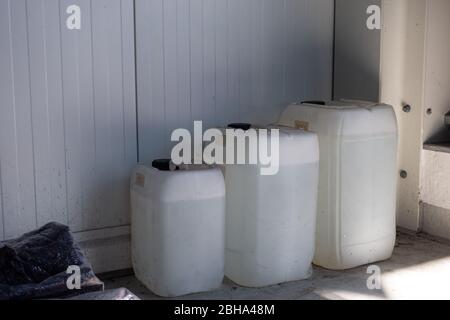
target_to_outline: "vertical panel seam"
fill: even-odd
[[[29,25],[29,19],[28,0],[25,0],[25,18],[26,34],[27,56],[28,80],[29,89],[30,109],[30,116],[31,138],[31,142],[33,170],[34,203],[35,219],[35,227],[37,228],[38,224],[37,209],[37,201],[36,178],[36,166],[34,136],[33,113],[33,105],[32,88],[31,73],[30,48]]]
[[[181,122],[180,119],[180,82],[179,75],[180,77],[179,71],[180,65],[178,57],[179,55],[179,29],[178,31],[179,24],[178,20],[179,16],[178,17],[179,10],[178,5],[178,1],[175,1],[175,57],[176,61],[175,66],[175,70],[177,82],[176,88],[177,86],[176,102],[177,100],[177,118],[176,125],[179,126]]]
[[[76,38],[76,49],[74,49],[75,60],[76,70],[75,74],[76,96],[76,105],[78,113],[77,114],[77,119],[75,120],[77,125],[77,133],[75,134],[78,138],[80,143],[82,141],[81,118],[81,106],[80,91],[81,87],[80,82],[80,41],[79,37]],[[82,183],[80,183],[76,191],[81,203],[83,199],[83,195],[84,193],[81,187]],[[81,162],[82,156],[80,151],[77,158],[77,164],[79,165]],[[82,173],[78,171],[79,178],[82,182],[83,177],[84,178]],[[74,215],[78,215],[80,213],[75,212]],[[78,207],[83,206],[80,203]],[[70,224],[73,220],[70,220]]]
[[[205,104],[205,34],[204,29],[205,9],[204,0],[201,0],[201,29],[202,49],[202,86],[201,105],[202,103],[201,110],[201,118],[204,118]]]
[[[227,114],[228,116],[232,113],[230,109],[235,107],[231,105],[231,101],[233,101],[230,96],[230,87],[229,83],[230,71],[230,62],[229,64],[230,56],[230,34],[232,34],[230,31],[231,28],[230,23],[230,16],[229,12],[230,8],[230,0],[226,0],[225,21],[226,22],[225,37],[224,41],[227,49],[225,52],[226,54],[226,68],[225,66],[226,73],[225,77],[226,89],[227,94],[226,94],[224,107],[227,109]]]
[[[115,143],[112,140],[112,124],[114,120],[115,114],[112,103],[111,99],[112,75],[112,58],[109,51],[105,56],[106,62],[106,94],[108,118],[107,133],[107,138],[108,142],[106,145],[108,155],[112,155],[112,145]],[[114,3],[109,7],[111,0],[107,0],[108,5],[104,8],[108,10],[111,17],[113,13]],[[107,39],[105,46],[108,48],[111,44],[111,39],[109,34],[105,35]],[[113,184],[114,177],[111,175],[108,176],[109,183]],[[105,23],[103,26],[106,30],[107,28],[106,21],[101,21]],[[107,164],[114,168],[114,164],[111,162]],[[95,33],[91,33],[91,38],[93,39]],[[93,85],[95,82],[95,78],[93,78]],[[94,60],[91,65],[94,66]],[[92,0],[90,1],[96,1]]]
[[[336,98],[335,97],[335,62],[336,48],[335,44],[336,36],[336,12],[337,0],[334,0],[333,17],[333,35],[332,54],[332,93],[331,91],[332,99]]]
[[[264,94],[263,96],[264,89],[263,87],[265,71],[264,73],[264,61],[266,54],[265,54],[263,37],[264,15],[265,1],[263,0],[261,7],[258,8],[259,13],[258,24],[258,44],[261,55],[261,59],[259,59],[258,73],[259,77],[258,94],[258,98],[259,108],[261,108],[261,104],[265,103],[264,102]]]
[[[237,50],[238,54],[237,65],[238,74],[237,79],[238,84],[237,85],[238,109],[237,111],[238,121],[241,121],[242,113],[242,97],[241,86],[243,70],[241,70],[242,62],[242,54],[240,48]],[[239,11],[235,13],[238,21],[239,25],[245,28],[244,22],[245,20],[244,14],[245,10],[244,8],[240,8],[235,2],[235,8]],[[237,41],[236,41],[239,47],[242,45],[242,34],[245,34],[246,31],[242,32],[239,32],[238,38]],[[242,2],[238,0],[237,4],[242,4]]]
[[[15,76],[14,59],[13,36],[12,27],[12,11],[11,0],[8,0],[9,16],[9,24],[10,46],[10,53],[11,75],[12,92],[13,104],[13,117],[14,135],[15,157],[15,168],[16,173],[17,185],[19,185],[20,177],[18,165],[18,150],[17,127],[17,119],[16,108],[17,104],[16,97]],[[14,213],[19,213],[19,208],[21,201],[21,196],[19,190],[17,190],[17,194],[15,195],[16,203],[16,212]],[[5,239],[6,238],[7,234],[4,234]],[[6,232],[6,226],[5,229]]]
[[[121,42],[121,71],[122,75],[121,79],[122,93],[122,119],[123,133],[122,131],[124,143],[123,146],[124,157],[123,159],[126,164],[127,162],[127,145],[126,122],[125,99],[124,70],[124,52],[123,29],[124,28],[123,21],[123,0],[120,0],[120,22],[121,30],[120,34]]]
[[[214,26],[214,78],[214,123],[217,123],[217,28],[217,23],[215,23]],[[214,5],[213,10],[214,21],[217,22],[217,0],[212,0],[214,1]]]
[[[192,21],[191,16],[191,2],[189,2],[188,7],[188,35],[189,39],[188,43],[189,47],[189,94],[189,111],[191,122],[191,123],[196,119],[193,119],[192,108],[192,40],[192,34],[191,25]]]
[[[1,162],[0,160],[0,196],[1,204],[0,208],[2,216],[1,215],[2,223],[2,240],[5,239],[6,235],[5,234],[5,226],[4,207],[4,202],[3,187],[2,183],[3,183],[2,177]]]
[[[164,123],[164,136],[167,132],[167,114],[166,96],[167,92],[166,83],[166,71],[165,40],[165,9],[164,0],[161,0],[162,10],[162,56],[163,60],[162,64],[163,72],[163,93]],[[165,149],[166,151],[168,147],[168,143],[167,140],[164,141],[166,141],[164,150]]]
[[[12,99],[12,103],[14,119],[15,124],[15,106],[16,104],[15,99],[14,76],[13,54],[12,33],[12,29],[11,22],[12,10],[10,0],[6,3],[8,4],[8,22],[9,42],[10,46],[9,55],[10,53],[9,59],[11,70]],[[5,215],[4,197],[3,193],[1,173],[2,173],[1,168],[2,168],[1,163],[1,157],[0,159],[0,187],[1,193],[0,195],[2,200],[1,204],[2,208],[2,222],[3,234],[3,238],[6,239]],[[16,135],[14,130],[14,137],[17,144]]]
[[[107,100],[107,104],[108,116],[109,116],[107,128],[108,132],[108,140],[107,147],[109,156],[112,154],[112,145],[115,143],[112,139],[113,136],[112,131],[112,125],[114,121],[115,113],[113,110],[113,106],[111,98],[112,94],[111,92],[112,86],[112,72],[113,74],[112,67],[112,59],[110,52],[105,56],[106,60],[106,80],[107,84],[106,86],[107,90],[106,94]],[[114,6],[112,3],[111,7],[108,7],[109,12],[112,16]],[[111,45],[111,40],[108,34],[107,37],[108,42],[106,44],[107,47]],[[110,183],[113,185],[113,177],[109,176]],[[93,38],[95,34],[91,34],[91,38]],[[91,65],[94,66],[94,60]],[[110,3],[111,0],[106,1]],[[94,84],[95,79],[94,77],[93,82]]]
[[[134,85],[135,93],[134,91],[135,98],[136,130],[136,156],[137,162],[140,162],[140,142],[139,131],[139,107],[138,100],[139,102],[138,95],[138,76],[137,65],[138,61],[137,38],[137,20],[136,1],[138,0],[133,0],[133,23],[134,31],[133,35],[134,41],[134,81],[135,81]]]
[[[287,0],[283,0],[283,46],[284,44],[283,53],[283,97],[284,103],[288,103],[287,98],[287,49],[288,45],[287,36],[288,29],[287,25],[288,19],[287,20],[288,15],[287,10]]]
[[[60,73],[61,79],[61,91],[62,105],[63,127],[63,133],[64,155],[64,162],[65,168],[64,172],[65,178],[65,195],[66,209],[65,207],[67,224],[69,225],[70,219],[69,209],[68,182],[68,176],[67,172],[68,167],[67,162],[68,162],[67,155],[67,142],[66,137],[67,133],[66,128],[66,116],[65,107],[66,109],[64,93],[65,88],[64,83],[64,74],[63,51],[63,42],[61,22],[61,1],[58,1],[58,12],[59,20],[58,18],[59,24],[58,22],[59,28],[59,34],[60,40],[59,38],[60,56],[60,65],[61,69]]]
[[[97,130],[96,113],[97,109],[96,100],[96,95],[95,74],[94,51],[94,31],[93,24],[94,26],[93,11],[93,0],[90,0],[90,32],[91,58],[92,67],[91,71],[92,83],[92,103],[93,111],[92,109],[93,123],[93,127],[94,137],[93,141],[94,147],[94,162],[95,174],[97,174],[97,167],[96,169],[97,161]],[[95,190],[97,194],[98,190],[95,186]]]
[[[305,73],[309,73],[310,65],[310,53],[312,48],[308,38],[305,35],[306,41],[305,60],[306,64],[302,68]],[[305,28],[306,30],[306,27],[309,32],[311,27],[310,25],[311,11],[310,5],[310,1],[316,1],[314,0],[306,0],[305,5],[305,10],[306,14],[305,17],[305,21],[306,25]],[[311,90],[309,90],[308,79],[307,81],[306,77],[302,79],[303,87],[303,92],[307,99],[310,99],[311,95]],[[308,45],[310,46],[308,49]]]
[[[48,63],[47,44],[47,40],[46,31],[43,27],[43,39],[44,61],[45,83],[45,98],[46,106],[47,128],[47,139],[50,156],[52,153],[50,152],[51,146],[51,135],[50,114],[49,109],[50,109],[48,75]],[[54,206],[53,197],[53,184],[50,180],[49,187],[49,192],[50,210],[53,211],[53,204]],[[45,23],[46,19],[44,0],[43,2],[42,0],[41,5],[42,22]],[[37,219],[37,223],[39,223],[39,219],[38,214],[39,214],[37,204],[36,205]],[[50,164],[48,168],[50,177],[51,175],[52,169]],[[47,162],[50,163],[51,159]]]

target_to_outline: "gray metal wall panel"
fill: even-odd
[[[158,157],[170,156],[170,134],[175,127],[191,128],[193,120],[203,120],[205,128],[237,121],[248,121],[258,123],[269,123],[276,120],[284,106],[290,102],[305,99],[330,99],[332,89],[332,57],[334,0],[328,0],[154,0],[136,0],[138,95],[140,161],[149,161]]]
[[[0,237],[11,238],[50,221],[57,221],[69,224],[74,232],[129,224],[129,174],[137,159],[134,50],[134,23],[133,0],[0,0],[0,94],[3,100],[0,112],[0,160],[1,202]],[[67,30],[66,25],[66,7],[73,4],[80,5],[82,12],[81,30]]]
[[[334,86],[335,99],[354,99],[374,101],[378,101],[380,93],[380,65],[381,43],[381,34],[380,30],[369,30],[366,23],[369,16],[366,12],[369,5],[377,5],[381,6],[381,0],[336,0],[336,24]]]
[[[428,141],[445,140],[449,135],[444,123],[445,114],[450,111],[450,41],[448,40],[450,27],[450,1],[446,0],[433,0],[427,2],[428,9],[427,33],[426,37],[425,86],[425,109],[431,108],[432,113],[424,115],[423,141]],[[414,109],[418,108],[414,105]]]

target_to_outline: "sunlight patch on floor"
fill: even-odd
[[[374,290],[374,294],[366,293],[362,293],[349,290],[324,289],[319,291],[315,292],[323,298],[329,300],[383,300],[387,299],[381,295],[377,295]]]
[[[448,257],[416,265],[382,274],[382,286],[385,294],[388,299],[418,299],[435,300],[450,299],[450,257]]]

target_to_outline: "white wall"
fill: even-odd
[[[69,225],[74,232],[88,233],[94,230],[107,230],[129,224],[129,171],[137,162],[136,128],[133,0],[0,0],[0,96],[2,100],[0,110],[0,239],[12,238],[51,221],[56,221]],[[82,9],[81,30],[67,30],[66,25],[66,7],[77,3]]]
[[[191,128],[194,120],[203,120],[205,127],[225,125],[231,122],[244,121],[264,124],[276,121],[282,109],[290,102],[306,99],[330,99],[332,89],[332,57],[334,0],[163,0],[136,0],[137,42],[137,67],[140,160],[148,162],[153,159],[170,155],[170,134],[174,128]]]
[[[450,153],[446,152],[431,150],[424,150],[422,153],[422,168],[421,191],[421,229],[427,233],[445,238],[450,239]]]
[[[444,126],[444,115],[450,111],[450,43],[449,39],[450,21],[450,0],[428,0],[427,5],[428,14],[426,40],[425,45],[426,49],[425,72],[425,109],[423,113],[423,141],[445,139],[450,143],[450,132]],[[425,232],[450,239],[450,154],[439,148],[430,148],[434,150],[422,150],[422,167],[420,195],[422,216],[421,227]],[[425,112],[428,108],[432,109],[432,115]]]
[[[0,239],[10,239],[53,220],[68,224],[98,273],[130,267],[129,221],[129,174],[137,159],[134,27],[134,0],[0,0],[0,95],[2,102],[0,109]],[[327,99],[331,97],[332,76],[333,0],[177,0],[136,0],[139,113],[139,136],[141,160],[150,160],[154,157],[168,156],[169,134],[172,128],[190,126],[193,120],[203,120],[210,126],[236,121],[272,122],[289,101],[305,99]],[[66,25],[66,7],[77,3],[82,9],[81,30],[67,30]]]
[[[383,0],[384,24],[382,36],[382,82],[381,99],[395,106],[399,124],[400,139],[399,162],[399,170],[407,170],[408,178],[399,180],[398,195],[398,224],[412,230],[423,230],[431,234],[450,238],[450,212],[449,197],[450,183],[448,179],[450,172],[449,155],[439,150],[423,150],[423,143],[444,129],[444,114],[450,110],[450,49],[448,33],[450,29],[450,2],[446,0]],[[401,110],[405,104],[411,105],[411,112],[406,113]],[[433,111],[431,115],[426,112],[430,107]]]
[[[426,19],[426,0],[383,0],[382,6],[383,12],[383,24],[381,42],[381,76],[380,101],[393,105],[397,115],[399,132],[399,150],[398,169],[407,171],[409,176],[405,179],[398,179],[397,222],[399,226],[416,231],[420,229],[420,216],[419,212],[420,190],[421,155],[423,145],[422,133],[424,106],[425,49]],[[406,103],[412,107],[410,114],[403,112],[403,107]]]

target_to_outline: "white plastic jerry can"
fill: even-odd
[[[132,261],[136,277],[140,281],[156,294],[165,297],[174,297],[193,293],[209,291],[218,288],[222,283],[224,275],[224,246],[225,190],[224,179],[220,169],[203,166],[187,166],[180,168],[173,166],[170,160],[156,160],[151,167],[140,165],[133,171],[131,185],[132,229]]]
[[[279,129],[279,167],[275,175],[263,175],[261,170],[263,166],[259,158],[256,164],[226,164],[224,172],[226,184],[226,246],[225,275],[239,285],[250,287],[260,287],[309,278],[311,274],[311,265],[314,253],[314,246],[319,163],[318,140],[316,135],[302,130],[274,126],[273,127],[255,129],[259,132],[263,129],[269,129],[269,141],[272,135],[270,129]],[[258,139],[248,139],[246,145],[246,151],[259,149],[262,137],[258,134]],[[231,125],[236,131],[237,136],[246,136],[250,126],[238,125]]]
[[[278,122],[282,125],[301,128],[317,133],[319,137],[321,159],[320,164],[319,200],[318,207],[315,264],[326,268],[338,270],[351,268],[391,258],[396,236],[396,211],[397,123],[393,108],[388,105],[354,101],[315,102],[289,105]]]

